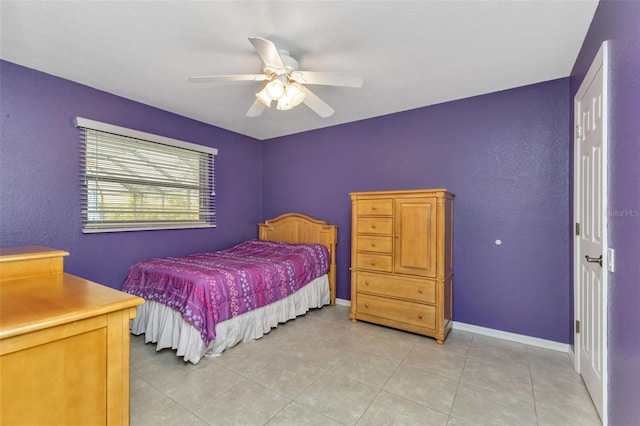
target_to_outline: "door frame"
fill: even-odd
[[[573,145],[574,149],[573,164],[574,224],[579,223],[580,211],[579,185],[580,175],[580,152],[578,138],[578,132],[579,114],[578,101],[586,90],[585,83],[593,80],[596,74],[601,68],[603,81],[602,94],[602,130],[603,134],[602,147],[602,236],[603,245],[602,290],[602,343],[603,347],[602,360],[603,397],[602,414],[603,425],[608,425],[608,395],[607,391],[608,377],[608,277],[609,270],[608,241],[608,224],[609,220],[608,211],[609,207],[608,198],[609,191],[608,184],[608,160],[609,152],[608,117],[608,92],[609,48],[608,41],[604,41],[594,59],[574,98],[574,125]],[[580,256],[579,249],[579,239],[574,230],[573,262],[574,322],[574,368],[579,374],[581,370],[580,359],[580,351],[581,337],[580,333],[576,333],[575,322],[581,318]]]

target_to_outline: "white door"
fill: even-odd
[[[575,97],[575,118],[576,128],[574,172],[575,176],[574,196],[575,200],[576,235],[574,255],[575,270],[574,279],[576,325],[575,341],[576,361],[576,370],[581,374],[594,403],[601,417],[606,425],[606,356],[607,340],[606,336],[607,276],[607,161],[606,105],[607,49],[605,42],[598,53]]]

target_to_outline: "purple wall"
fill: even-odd
[[[637,424],[640,417],[640,203],[640,1],[601,0],[593,21],[571,75],[571,98],[573,98],[603,40],[609,40],[610,65],[609,72],[609,153],[609,210],[623,213],[609,216],[609,246],[616,250],[616,272],[609,274],[609,348],[608,415],[610,425],[626,425]]]
[[[135,261],[154,256],[177,255],[228,247],[237,242],[257,236],[257,224],[261,219],[262,144],[258,141],[62,79],[0,60],[0,86],[2,90],[0,108],[1,131],[0,136],[0,247],[43,245],[70,251],[65,261],[65,271],[120,289],[128,267]],[[177,230],[90,234],[81,234],[79,167],[79,133],[72,123],[77,116],[218,148],[219,154],[216,159],[216,177],[218,228],[204,230]]]
[[[572,342],[571,247],[571,200],[568,195],[572,178],[570,130],[573,126],[571,101],[602,41],[610,39],[610,209],[633,214],[610,216],[610,246],[616,249],[616,272],[610,275],[609,352],[609,420],[612,425],[634,424],[640,416],[640,261],[640,217],[634,214],[640,208],[640,1],[602,0],[569,79],[559,80],[262,142],[0,60],[0,246],[44,245],[71,251],[65,263],[66,271],[118,288],[130,263],[143,258],[219,249],[256,235],[256,222],[287,212],[299,211],[339,225],[338,264],[338,297],[349,300],[350,208],[349,191],[445,187],[456,193],[454,318],[458,321],[563,342]],[[76,115],[218,148],[220,152],[217,161],[218,228],[209,230],[175,230],[83,235],[80,230],[78,167],[78,135],[72,121]]]
[[[571,337],[569,278],[571,263],[569,244],[568,158],[569,122],[569,79],[562,79],[543,83],[267,141],[264,152],[263,214],[266,218],[292,211],[302,212],[339,225],[337,297],[350,299],[350,192],[359,191],[445,187],[455,193],[455,250],[454,317],[457,321],[567,343]],[[500,246],[494,245],[497,238],[504,243]]]

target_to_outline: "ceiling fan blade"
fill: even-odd
[[[276,70],[285,71],[285,67],[278,51],[274,43],[268,40],[258,37],[250,37],[249,40],[265,65],[269,68]]]
[[[267,108],[263,103],[256,99],[249,109],[246,114],[247,117],[251,117],[251,118],[260,116],[265,109]]]
[[[207,83],[219,81],[262,81],[269,80],[269,76],[262,74],[248,74],[246,75],[227,75],[205,76],[198,76],[190,77],[189,81],[193,83]]]
[[[303,71],[292,71],[291,78],[297,82],[303,84],[336,86],[360,88],[363,84],[363,80],[361,76],[357,74],[348,72],[325,72]]]
[[[334,114],[334,109],[308,89],[305,87],[300,85],[298,88],[305,94],[305,99],[304,97],[303,103],[307,105],[311,109],[317,113],[320,117],[326,118]]]

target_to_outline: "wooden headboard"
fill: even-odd
[[[259,226],[259,238],[263,240],[268,240],[298,243],[313,243],[325,245],[330,253],[330,267],[329,274],[330,296],[330,304],[335,306],[336,290],[336,259],[337,225],[328,225],[326,221],[317,220],[302,214],[290,213],[279,216],[275,219],[267,220]]]

